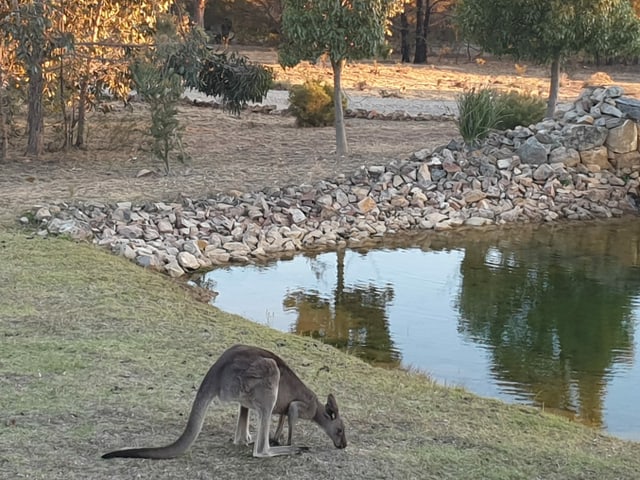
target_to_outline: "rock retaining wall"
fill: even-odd
[[[426,149],[414,153],[410,158],[378,166],[363,167],[352,175],[323,181],[316,184],[267,189],[257,192],[232,192],[201,200],[185,198],[179,203],[156,202],[147,204],[83,202],[35,207],[34,214],[42,235],[67,234],[73,238],[90,240],[145,267],[156,268],[176,278],[192,271],[230,262],[249,262],[272,255],[312,248],[327,248],[358,243],[388,234],[412,230],[446,230],[465,225],[469,226],[615,217],[637,211],[636,202],[640,180],[640,158],[636,109],[640,113],[640,102],[624,97],[619,87],[589,88],[568,108],[560,109],[555,117],[531,126],[493,134],[481,147],[469,150],[463,144],[453,141],[432,151]]]

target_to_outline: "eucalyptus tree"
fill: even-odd
[[[68,40],[52,28],[60,12],[48,2],[40,0],[5,1],[0,2],[0,33],[4,46],[12,50],[17,60],[23,67],[28,80],[27,94],[28,98],[27,127],[28,137],[26,154],[38,155],[42,152],[44,144],[44,122],[43,99],[45,88],[45,65]]]
[[[460,27],[467,40],[477,43],[490,53],[512,56],[516,59],[524,59],[551,65],[551,79],[546,115],[552,116],[557,102],[561,64],[568,56],[579,53],[615,55],[637,53],[640,40],[640,22],[628,0],[458,0],[457,19]]]
[[[284,67],[293,67],[303,60],[314,61],[322,55],[328,55],[333,71],[336,141],[336,153],[341,156],[348,154],[342,98],[341,78],[344,66],[347,61],[374,57],[384,52],[386,27],[394,0],[284,0],[284,8],[282,18],[283,43],[279,51],[279,62]]]

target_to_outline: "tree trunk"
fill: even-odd
[[[333,71],[334,85],[334,99],[335,119],[336,141],[336,154],[339,156],[344,156],[348,154],[348,147],[347,143],[342,102],[341,81],[341,73],[346,60],[342,59],[335,62],[332,58],[331,62]]]
[[[39,59],[30,69],[29,75],[28,96],[28,110],[27,117],[28,139],[26,154],[38,156],[43,152],[44,142],[44,115],[42,102],[43,98],[44,80],[42,66],[42,59]]]
[[[547,104],[546,117],[552,118],[554,114],[557,102],[558,95],[559,91],[560,69],[560,60],[557,56],[552,62],[551,67],[551,77],[549,95]]]
[[[416,0],[416,34],[414,59],[414,63],[424,63],[426,55],[426,47],[423,30],[424,25],[423,22],[424,15],[423,12],[423,0]]]
[[[87,78],[83,76],[80,82],[79,88],[78,111],[77,128],[77,132],[75,146],[80,148],[84,147],[84,143],[86,116],[86,103],[88,91],[88,83]]]
[[[431,10],[433,6],[431,4],[431,0],[426,0],[424,15],[423,27],[422,32],[422,47],[424,50],[421,54],[423,59],[421,63],[427,63],[428,61],[427,37],[429,32],[431,16]]]
[[[403,11],[400,16],[401,24],[400,34],[401,36],[401,48],[402,62],[410,62],[410,56],[409,33],[409,25],[407,17],[405,12]]]
[[[204,17],[206,5],[206,0],[194,0],[194,24],[204,29]]]

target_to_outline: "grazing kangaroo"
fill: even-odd
[[[184,432],[174,443],[163,447],[147,448],[134,448],[114,451],[104,454],[101,458],[112,458],[116,457],[162,459],[173,458],[182,454],[192,445],[201,431],[207,407],[216,396],[223,402],[238,402],[240,407],[234,439],[235,444],[253,444],[249,429],[249,408],[258,413],[258,430],[253,452],[253,457],[266,457],[297,454],[307,448],[291,446],[294,423],[300,418],[312,420],[324,430],[337,448],[345,448],[347,444],[343,422],[339,415],[338,406],[333,394],[329,394],[327,404],[323,405],[316,396],[299,378],[283,360],[272,352],[254,346],[236,345],[226,350],[211,367],[199,387]],[[288,441],[286,446],[270,446],[269,429],[272,413],[280,416],[274,438],[276,442],[281,434],[285,416],[288,417]]]

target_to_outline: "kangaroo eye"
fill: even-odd
[[[341,435],[343,434],[343,430],[341,429],[337,429],[336,431],[337,435]]]

